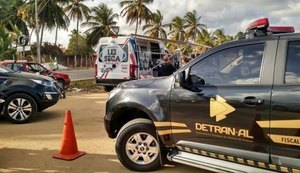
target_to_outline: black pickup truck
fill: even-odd
[[[218,46],[201,55],[168,77],[132,81],[119,84],[117,88],[111,91],[106,106],[105,125],[109,137],[116,138],[116,152],[121,163],[126,167],[135,171],[152,171],[158,169],[168,160],[217,172],[283,172],[300,173],[300,33],[294,33],[294,27],[270,27],[268,19],[264,18],[251,23],[247,30],[245,38]]]

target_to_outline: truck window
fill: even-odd
[[[285,79],[285,83],[288,84],[299,84],[300,82],[300,41],[293,41],[288,43],[287,57],[286,62]]]
[[[242,84],[258,84],[259,82],[260,73],[262,60],[264,49],[264,44],[256,44],[254,45],[250,45],[231,48],[221,51],[209,56],[204,59],[200,61],[191,68],[190,75],[190,83],[193,85],[205,84],[206,85],[219,85]],[[198,82],[201,81],[201,83]]]

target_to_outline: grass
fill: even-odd
[[[88,91],[90,92],[103,90],[103,88],[96,85],[95,80],[96,79],[90,79],[86,80],[72,81],[71,82],[69,86],[68,91]]]

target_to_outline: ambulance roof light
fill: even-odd
[[[295,28],[292,26],[269,26],[267,30],[273,33],[291,33],[295,32]]]
[[[269,24],[269,22],[268,18],[261,18],[263,19],[259,19],[255,21],[254,21],[251,23],[250,24],[247,29],[247,30],[256,29],[264,28],[268,28]]]
[[[268,36],[274,34],[287,33],[291,33],[295,32],[295,28],[292,26],[269,26],[269,22],[268,18],[264,18],[256,20],[249,25],[244,35],[238,39],[248,38],[252,38],[262,36]]]

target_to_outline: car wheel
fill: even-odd
[[[15,94],[8,97],[5,102],[4,105],[4,115],[10,122],[18,124],[21,123],[25,123],[30,121],[36,116],[37,112],[37,106],[35,100],[30,96],[26,94],[24,94],[18,93],[20,94]]]
[[[118,158],[123,165],[129,169],[135,171],[153,171],[158,169],[162,166],[161,157],[161,152],[159,140],[157,138],[155,127],[153,126],[151,121],[146,119],[136,119],[129,122],[122,127],[117,137],[116,144],[116,150]]]
[[[60,87],[61,91],[61,98],[66,98],[66,95],[65,90],[66,90],[64,81],[62,79],[58,79],[57,81]]]
[[[64,89],[65,89],[65,84],[63,80],[59,79],[57,81],[60,87]]]
[[[104,86],[104,91],[109,92],[112,90],[113,90],[114,87],[112,86]]]

